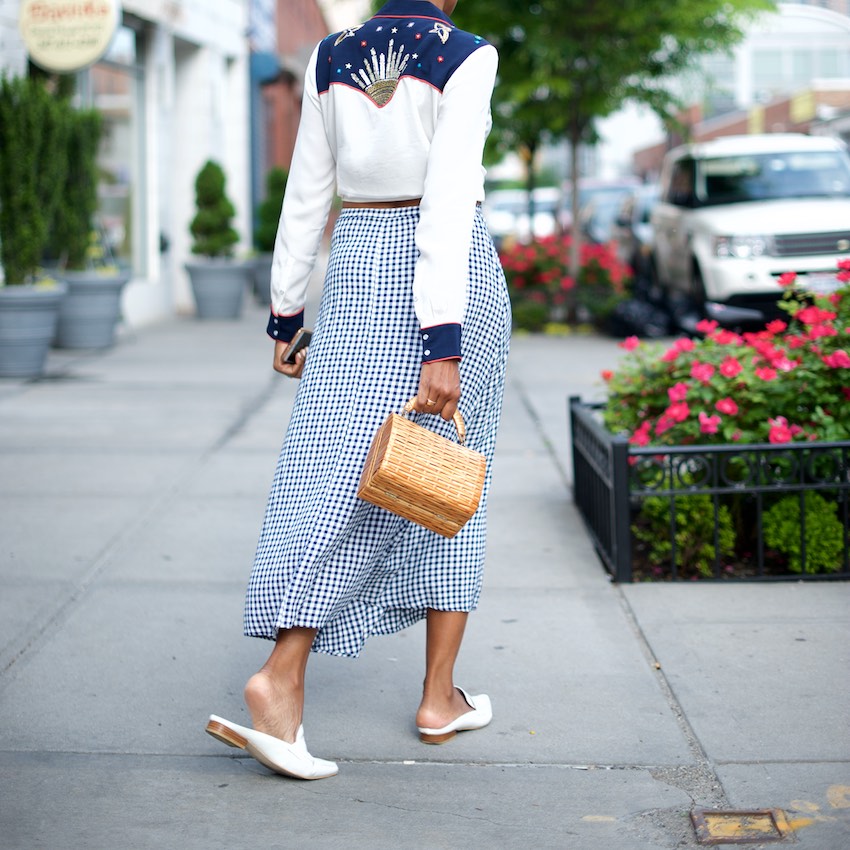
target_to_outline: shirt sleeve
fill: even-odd
[[[413,286],[415,311],[421,327],[424,362],[459,358],[461,354],[461,332],[468,280],[469,255],[476,204],[481,198],[483,148],[491,125],[490,105],[498,63],[498,54],[492,46],[486,45],[473,52],[456,70],[445,87],[439,103],[434,135],[430,147],[416,239],[419,252]]]
[[[336,163],[325,129],[317,88],[316,68],[319,45],[311,56],[305,77],[301,117],[277,232],[271,270],[271,313],[267,330],[272,339],[288,342],[304,322],[304,308],[307,286],[315,264],[335,190]]]

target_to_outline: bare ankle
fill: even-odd
[[[251,716],[253,728],[289,742],[294,742],[302,719],[303,707],[303,687],[270,676],[264,669],[252,676],[245,685],[244,698]]]

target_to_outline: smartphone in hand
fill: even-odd
[[[312,337],[312,331],[301,327],[297,332],[285,350],[282,357],[283,362],[290,364],[296,363],[295,355],[300,351],[309,345]]]

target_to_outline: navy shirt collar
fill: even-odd
[[[442,10],[426,0],[391,0],[375,13],[374,17],[384,17],[399,18],[410,17],[429,18],[446,22],[450,27],[455,27],[454,23]]]

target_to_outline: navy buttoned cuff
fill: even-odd
[[[456,323],[450,323],[421,328],[422,352],[422,362],[431,362],[450,359],[461,359],[461,325]]]
[[[297,313],[289,316],[284,315],[278,316],[271,311],[267,327],[267,334],[276,341],[287,342],[291,341],[297,331],[304,326],[304,309]]]

